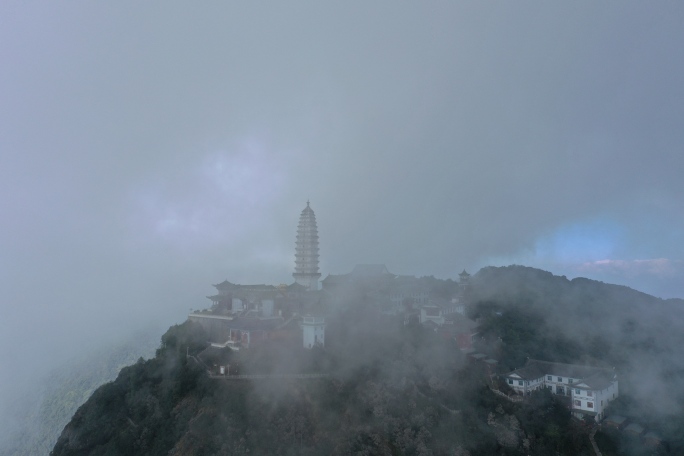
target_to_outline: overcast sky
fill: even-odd
[[[0,3],[0,261],[2,366],[3,393],[11,390],[20,373],[40,371],[102,340],[113,340],[153,320],[162,328],[183,320],[188,309],[206,307],[214,284],[226,279],[240,283],[291,283],[298,216],[309,198],[319,222],[322,274],[347,272],[357,263],[383,263],[394,273],[454,278],[464,267],[472,273],[485,265],[525,264],[572,277],[581,276],[622,284],[662,297],[684,297],[684,51],[684,5],[680,2],[336,2],[204,2],[201,6],[168,2],[5,2]]]

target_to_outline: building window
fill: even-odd
[[[513,385],[513,380],[512,379],[508,379],[508,383],[511,385]]]
[[[587,391],[587,396],[591,397],[593,396],[593,392],[591,391]]]
[[[562,380],[563,382],[562,377],[558,377],[557,380],[558,378],[558,382],[562,382]]]
[[[601,400],[601,406],[603,406],[603,400]]]
[[[548,375],[550,376],[547,376],[547,380],[550,381],[552,381],[552,376]]]
[[[519,386],[523,386],[523,381],[521,380],[519,381],[518,382]]]
[[[565,388],[561,386],[557,386],[557,394],[561,395],[564,394],[565,394],[564,389]]]
[[[573,381],[572,377],[571,379],[570,377],[568,380],[568,383],[572,383]]]
[[[593,408],[593,402],[587,402],[587,408]]]
[[[581,393],[579,389],[575,389],[575,394],[580,395],[578,394],[582,394]]]
[[[577,407],[581,407],[581,401],[579,400],[574,400],[574,406]]]

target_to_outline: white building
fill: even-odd
[[[440,326],[445,323],[445,318],[441,307],[437,306],[426,305],[421,307],[420,312],[419,321],[422,325],[428,322],[433,322]]]
[[[618,384],[617,379],[614,375],[599,375],[590,377],[576,382],[571,386],[572,390],[572,413],[578,417],[582,415],[593,415],[598,422],[605,417],[604,411],[610,401],[618,397]]]
[[[304,316],[301,324],[303,332],[303,346],[306,348],[312,348],[316,346],[324,347],[325,343],[325,321],[324,317],[307,315]]]
[[[413,276],[396,276],[391,282],[389,286],[389,298],[394,308],[401,312],[405,311],[407,303],[411,307],[427,304],[429,299],[430,291],[428,287],[419,279]]]
[[[465,305],[461,300],[460,298],[453,298],[451,302],[452,302],[452,306],[454,310],[454,312],[460,314],[464,316],[466,315],[466,310]]]
[[[529,359],[525,366],[508,373],[504,377],[509,386],[521,395],[529,395],[532,391],[542,388],[548,388],[552,393],[569,398],[572,412],[575,416],[580,417],[587,415],[593,417],[598,421],[605,417],[604,410],[610,401],[618,397],[618,382],[617,377],[613,369],[549,362]]]
[[[292,274],[296,282],[301,285],[312,291],[318,290],[320,274],[318,265],[319,261],[319,240],[316,220],[314,212],[307,201],[307,205],[301,213],[297,231],[296,241],[295,262],[295,272]]]

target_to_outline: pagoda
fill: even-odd
[[[295,281],[309,290],[318,290],[318,282],[321,275],[318,268],[319,256],[319,247],[317,226],[314,212],[310,207],[309,201],[307,201],[307,205],[301,213],[298,226],[296,240],[295,263],[295,271],[293,274]]]
[[[459,283],[458,281],[460,299],[466,302],[469,294],[470,284],[470,274],[464,269],[459,275]]]

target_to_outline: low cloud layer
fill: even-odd
[[[578,268],[588,274],[597,273],[602,273],[621,274],[629,278],[645,275],[666,278],[673,278],[680,277],[684,271],[684,262],[677,260],[671,260],[664,258],[656,259],[616,260],[607,259],[584,263]]]
[[[0,375],[2,385],[19,385],[38,369],[125,334],[148,320],[177,322],[189,308],[205,307],[211,284],[222,281],[282,283],[291,281],[297,219],[308,198],[319,220],[322,274],[347,272],[357,263],[385,263],[394,273],[453,277],[464,268],[472,270],[500,259],[551,269],[554,273],[600,278],[606,269],[624,283],[663,297],[684,296],[680,263],[684,258],[683,180],[684,62],[681,51],[683,5],[628,2],[617,8],[587,1],[563,5],[414,4],[277,4],[188,7],[181,4],[2,4],[0,11],[0,139],[0,282],[5,318],[0,324],[3,346],[19,347],[2,355],[0,362],[17,367]],[[630,276],[629,267],[597,265],[583,271],[578,266],[606,259],[648,259],[668,258],[677,274],[653,282]],[[537,254],[556,233],[586,236],[581,243]],[[588,224],[593,231],[567,229]]]

